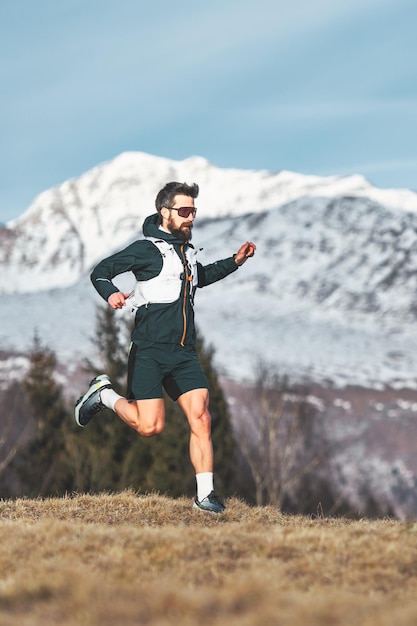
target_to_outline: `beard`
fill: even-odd
[[[183,225],[179,228],[174,227],[174,226],[170,220],[167,225],[167,228],[171,234],[181,241],[185,242],[192,240],[192,225]]]

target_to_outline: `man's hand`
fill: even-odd
[[[241,246],[236,254],[234,259],[236,264],[240,266],[244,264],[248,258],[254,256],[256,248],[255,244],[251,242],[247,242]]]
[[[126,300],[129,296],[129,294],[127,293],[117,292],[110,295],[107,301],[111,308],[115,309],[119,309],[123,308],[126,304]]]

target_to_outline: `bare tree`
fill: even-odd
[[[23,394],[19,383],[13,382],[8,389],[1,392],[0,397],[1,410],[0,421],[1,425],[0,444],[0,475],[5,472],[6,468],[10,465],[17,453],[29,440],[33,430],[33,424],[31,424],[27,416],[27,407],[25,395]]]
[[[318,410],[309,400],[309,395],[307,389],[290,387],[286,377],[281,377],[262,362],[258,367],[258,374],[256,383],[245,403],[245,415],[241,416],[236,426],[238,439],[241,451],[251,471],[255,486],[255,497],[257,505],[269,503],[281,508],[285,498],[300,497],[300,490],[303,476],[319,463],[321,455],[311,444],[314,434],[314,419]]]

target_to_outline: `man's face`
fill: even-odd
[[[192,213],[186,218],[181,217],[175,209],[175,208],[186,207],[194,207],[194,199],[188,196],[182,195],[176,195],[172,210],[169,210],[169,215],[165,222],[166,229],[179,239],[183,241],[191,241],[194,218]]]

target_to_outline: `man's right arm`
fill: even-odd
[[[159,252],[153,244],[145,240],[139,240],[128,246],[124,249],[100,261],[93,270],[90,276],[91,281],[94,287],[102,298],[108,302],[112,308],[120,308],[122,298],[115,297],[119,294],[125,298],[128,294],[122,294],[119,289],[113,282],[113,278],[121,274],[129,271],[133,271],[137,279],[145,280],[158,274],[162,265],[162,260]],[[112,303],[108,300],[112,297]]]
[[[96,290],[103,299],[107,301],[111,295],[117,293],[119,290],[112,280],[117,275],[129,270],[129,268],[125,269],[121,269],[118,259],[118,253],[115,254],[100,261],[91,273],[90,278],[93,285]]]

